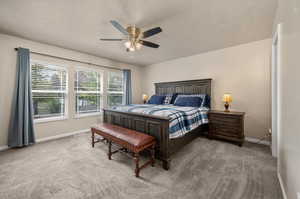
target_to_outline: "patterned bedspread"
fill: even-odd
[[[170,105],[161,105],[143,104],[145,105],[137,104],[133,104],[129,105],[113,107],[114,111],[115,110],[126,112],[138,113],[150,115],[166,117],[170,118],[170,123],[169,128],[170,138],[176,138],[184,136],[187,133],[191,131],[201,125],[208,123],[208,117],[207,113],[209,109],[205,107],[185,107]]]

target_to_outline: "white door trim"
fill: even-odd
[[[281,112],[281,106],[280,108],[281,100],[280,98],[281,94],[281,88],[280,90],[281,80],[280,76],[281,70],[281,61],[280,57],[281,53],[281,24],[278,24],[277,27],[276,31],[274,34],[272,44],[272,154],[274,157],[278,157],[279,153],[279,149],[278,149],[280,139],[281,117],[280,118]]]

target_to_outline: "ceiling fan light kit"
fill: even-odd
[[[142,39],[150,37],[159,33],[163,30],[159,27],[153,28],[144,32],[141,31],[141,29],[134,26],[130,26],[125,29],[125,28],[116,21],[113,20],[109,22],[118,30],[124,35],[128,38],[124,39],[99,39],[102,41],[126,41],[124,44],[125,47],[127,52],[132,52],[141,49],[142,46],[146,46],[152,48],[159,48],[160,45],[148,41],[142,40]]]

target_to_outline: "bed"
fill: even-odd
[[[143,111],[128,111],[128,106],[127,109],[104,109],[104,122],[110,123],[116,125],[135,130],[152,135],[157,139],[156,157],[162,161],[162,165],[164,169],[168,170],[170,168],[171,160],[172,155],[201,134],[206,134],[208,130],[208,125],[205,121],[206,118],[203,119],[203,124],[179,136],[170,136],[170,121],[170,117],[152,114],[148,114]],[[170,94],[174,93],[189,94],[206,94],[211,97],[211,79],[200,79],[198,80],[191,80],[185,81],[169,82],[155,83],[155,94],[160,95]],[[150,105],[139,105],[141,109],[145,106],[152,106]],[[157,107],[152,107],[150,108],[154,109]]]

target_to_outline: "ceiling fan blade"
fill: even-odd
[[[155,27],[157,28],[153,28],[144,32],[143,33],[143,38],[147,38],[159,33],[163,31],[162,30],[160,27]]]
[[[99,40],[104,41],[122,41],[126,39],[102,39],[102,38]]]
[[[110,23],[117,29],[125,35],[128,35],[128,33],[126,29],[116,21],[115,20],[111,20]]]
[[[160,45],[147,41],[143,40],[139,40],[139,43],[145,46],[153,48],[159,48]]]

